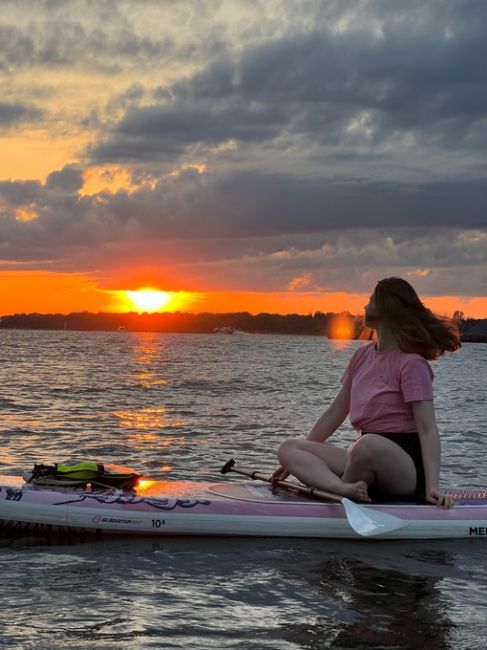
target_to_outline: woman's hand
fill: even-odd
[[[426,489],[426,496],[425,494],[426,501],[439,507],[443,507],[444,509],[448,509],[454,507],[454,501],[450,495],[442,491],[437,488]]]
[[[284,481],[289,475],[290,477],[290,472],[285,469],[285,468],[281,466],[272,474],[271,478],[271,482],[274,483],[277,481]]]

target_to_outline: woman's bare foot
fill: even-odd
[[[352,483],[343,482],[343,489],[339,490],[341,495],[354,500],[361,502],[367,503],[372,502],[368,494],[368,485],[364,480],[359,480],[359,481]]]

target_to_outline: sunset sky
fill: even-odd
[[[419,0],[153,0],[2,0],[0,24],[0,315],[22,312],[127,311],[137,306],[125,292],[151,288],[163,292],[158,310],[311,312],[348,310],[358,314],[378,279],[396,274],[410,280],[428,305],[443,314],[462,309],[467,316],[487,317],[487,2]]]

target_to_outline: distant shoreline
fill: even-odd
[[[27,329],[50,330],[83,331],[152,332],[169,333],[213,333],[222,335],[236,332],[255,333],[318,335],[334,336],[337,324],[345,325],[350,338],[358,338],[363,328],[363,318],[346,313],[341,314],[317,312],[308,315],[292,314],[285,315],[266,313],[253,315],[247,312],[217,313],[188,313],[180,312],[146,313],[140,314],[135,312],[123,313],[101,313],[78,312],[67,314],[16,314],[1,317],[0,329]]]
[[[150,314],[133,312],[123,313],[103,313],[75,312],[67,314],[16,314],[3,316],[0,320],[0,329],[31,330],[98,331],[133,332],[181,333],[226,335],[236,333],[274,334],[326,336],[331,339],[367,339],[369,336],[363,325],[363,317],[347,313],[317,312],[309,315],[260,313],[255,315],[246,312],[224,313],[199,313],[167,312]],[[461,319],[459,323],[463,342],[487,342],[487,319]]]

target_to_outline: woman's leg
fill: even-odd
[[[366,434],[357,440],[347,451],[347,460],[342,479],[347,482],[352,482],[363,479],[369,486],[373,485],[382,492],[386,493],[406,496],[414,493],[416,488],[417,474],[413,459],[400,446],[391,440],[376,434]]]
[[[325,443],[316,442],[300,439],[291,439],[284,442],[278,450],[278,457],[281,465],[302,482],[308,485],[361,501],[368,502],[367,483],[360,478],[353,481],[342,480],[341,476],[345,470],[348,461],[347,450]]]

